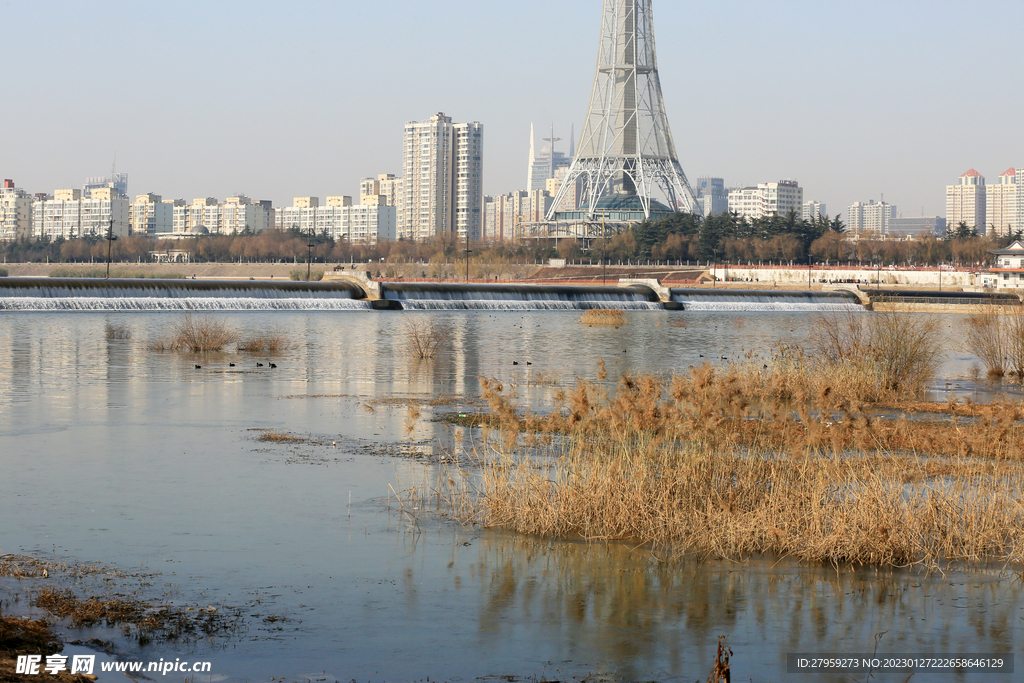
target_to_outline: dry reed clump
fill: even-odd
[[[130,340],[132,337],[132,329],[128,326],[122,323],[112,323],[108,322],[105,326],[105,335],[107,340]]]
[[[291,342],[285,334],[275,331],[269,332],[255,332],[240,338],[235,345],[239,352],[256,353],[268,355],[278,355],[291,348]]]
[[[988,377],[993,378],[999,378],[1006,374],[1005,362],[1007,353],[1008,341],[1007,327],[1004,323],[1000,314],[992,309],[973,314],[967,316],[964,323],[968,348],[979,358],[985,367]]]
[[[554,411],[545,417],[518,410],[500,383],[482,381],[494,422],[488,427],[484,451],[489,454],[479,475],[445,476],[436,492],[457,518],[525,533],[659,543],[704,556],[738,558],[757,553],[773,553],[813,562],[940,566],[948,562],[1024,561],[1024,411],[1018,403],[977,408],[974,417],[941,421],[881,420],[867,412],[863,403],[846,400],[833,409],[829,395],[809,395],[799,383],[788,401],[769,393],[750,394],[736,365],[722,370],[705,364],[667,382],[649,375],[624,376],[614,392],[585,381],[560,395]],[[797,363],[779,372],[790,377],[804,369]]]
[[[618,309],[589,309],[582,314],[579,323],[592,326],[596,325],[620,327],[626,325],[626,317],[623,311]]]
[[[310,439],[296,436],[275,430],[263,430],[257,439],[260,442],[287,443],[304,443]]]
[[[449,331],[447,327],[428,317],[419,317],[406,322],[403,329],[407,352],[415,358],[424,359],[433,359],[449,338]]]
[[[175,324],[171,340],[167,346],[173,351],[188,351],[194,353],[204,353],[221,351],[236,340],[238,334],[223,320],[214,318],[210,316],[194,316],[190,314],[186,314],[181,321]]]
[[[815,318],[810,338],[810,347],[821,372],[856,380],[856,398],[865,401],[897,400],[918,395],[933,377],[943,358],[942,330],[936,319],[922,314],[890,311],[875,313],[869,316],[854,312],[825,314]]]

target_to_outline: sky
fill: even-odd
[[[117,171],[129,173],[130,194],[153,192],[169,198],[246,195],[286,207],[294,196],[358,195],[359,179],[381,173],[401,174],[403,124],[444,112],[456,121],[484,123],[484,190],[491,195],[525,188],[530,124],[567,139],[571,124],[579,135],[593,82],[602,0],[542,0],[238,1],[0,0],[2,77],[0,175],[32,193],[82,185],[87,176],[108,175],[116,155]],[[1009,167],[1024,163],[1024,74],[1018,66],[1024,3],[1019,0],[981,3],[903,0],[846,2],[653,0],[659,72],[680,162],[688,177],[719,176],[731,187],[785,179],[799,180],[806,200],[823,201],[832,215],[854,202],[884,199],[906,216],[945,214],[944,187],[972,167],[992,182]]]

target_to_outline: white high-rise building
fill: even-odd
[[[1018,170],[1011,168],[999,176],[997,183],[985,186],[986,192],[986,218],[985,227],[987,232],[999,235],[1012,235],[1021,229],[1019,204],[1021,200],[1020,190],[1018,184]]]
[[[277,210],[279,230],[295,229],[306,235],[312,230],[319,234],[325,234],[335,240],[343,239],[353,243],[375,244],[379,241],[396,239],[397,209],[385,202],[386,195],[363,194],[363,203],[354,205],[351,196],[330,196],[326,198],[326,205],[321,206],[318,197],[298,197],[293,200],[293,206]]]
[[[817,201],[809,201],[803,203],[801,217],[803,221],[813,222],[823,217],[823,218],[828,219],[827,209],[825,204]]]
[[[220,211],[219,225],[221,232],[227,234],[239,233],[257,234],[270,227],[270,216],[268,210],[268,206],[261,202],[254,202],[248,197],[244,195],[227,198],[219,207]]]
[[[381,174],[374,178],[363,178],[360,183],[360,204],[375,204],[376,200],[367,200],[368,197],[384,196],[386,205],[398,208],[398,212],[401,213],[400,205],[402,197],[401,190],[403,179],[391,174]]]
[[[798,216],[802,213],[803,195],[803,190],[795,180],[783,180],[782,181],[760,184],[756,187],[752,187],[730,190],[728,196],[728,210],[748,219],[755,219],[770,216],[774,214],[784,216],[793,210]]]
[[[138,195],[130,208],[131,234],[155,236],[161,234],[171,233],[173,229],[173,206],[163,201],[161,196],[150,193]]]
[[[976,228],[981,233],[985,232],[986,226],[986,198],[985,178],[972,168],[960,177],[957,185],[950,185],[946,187],[946,220],[948,229],[955,230],[962,221],[970,228]]]
[[[32,232],[32,199],[28,193],[15,187],[14,181],[10,179],[5,179],[0,194],[0,241],[12,241],[29,238]]]
[[[72,189],[56,190],[53,196],[33,202],[32,235],[38,238],[42,237],[71,239],[89,235],[104,237],[109,233],[117,237],[127,237],[130,227],[129,212],[129,202],[116,188],[110,187],[93,188],[89,197],[84,197],[82,190]]]
[[[440,113],[423,122],[409,122],[405,125],[402,195],[399,236],[410,239],[423,240],[445,232],[454,234],[461,238],[479,239],[483,226],[483,125],[478,123],[453,124],[450,117]]]
[[[883,202],[877,202],[870,200],[867,204],[856,202],[848,207],[847,214],[847,226],[850,233],[859,236],[870,236],[878,238],[888,236],[890,228],[890,221],[897,216],[897,207]]]

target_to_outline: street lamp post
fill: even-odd
[[[311,253],[314,245],[315,227],[315,207],[311,211],[311,216],[309,236],[307,246],[308,246],[307,257],[307,274],[306,281],[309,282],[311,277]]]
[[[105,279],[109,279],[112,246],[112,242],[118,238],[113,235],[113,230],[112,232],[114,221],[112,214],[108,226],[108,232],[106,238],[108,242],[108,251],[106,269],[106,275]]]
[[[717,269],[717,248],[713,248],[714,260],[712,268],[712,272],[713,288],[717,287],[717,277],[716,273]]]
[[[466,282],[468,285],[469,279],[470,257],[471,251],[469,247],[470,245],[470,239],[468,227],[467,226],[466,237],[466,246],[465,250],[466,258]]]

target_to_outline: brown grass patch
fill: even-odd
[[[281,332],[274,331],[270,332],[257,332],[242,337],[237,341],[236,348],[241,352],[271,355],[278,355],[291,348],[292,344],[288,337]]]
[[[155,605],[150,602],[120,595],[80,598],[73,591],[44,588],[37,593],[33,600],[34,605],[61,619],[66,619],[73,629],[101,625],[120,628],[143,645],[155,640],[182,640],[233,632],[239,627],[240,617],[238,613],[224,613],[212,607]]]
[[[881,419],[839,385],[854,376],[852,364],[841,364],[851,375],[835,377],[831,364],[814,365],[796,353],[783,353],[767,362],[753,359],[721,368],[705,365],[668,379],[647,375],[623,376],[614,390],[583,381],[558,396],[553,412],[541,416],[518,406],[499,383],[481,380],[491,415],[472,422],[484,426],[480,451],[484,456],[481,472],[445,473],[434,493],[450,513],[465,521],[539,535],[648,542],[703,556],[738,558],[766,552],[812,562],[941,566],[949,563],[1024,562],[1024,405],[1010,403],[970,407],[966,414],[950,403],[946,415],[926,419]]]
[[[175,323],[171,339],[167,346],[173,351],[186,351],[194,353],[204,353],[221,351],[236,340],[237,334],[224,320],[215,318],[211,316],[195,316],[189,313],[184,316],[179,322]]]
[[[626,317],[624,311],[617,309],[589,309],[582,314],[579,323],[592,326],[609,326],[620,327],[626,325]]]
[[[261,430],[261,434],[257,437],[257,441],[263,442],[286,443],[306,443],[309,439],[274,430]]]
[[[13,656],[20,654],[50,654],[61,651],[62,646],[59,639],[51,630],[46,621],[42,620],[33,620],[26,618],[8,617],[0,615],[0,650],[4,655]]]

